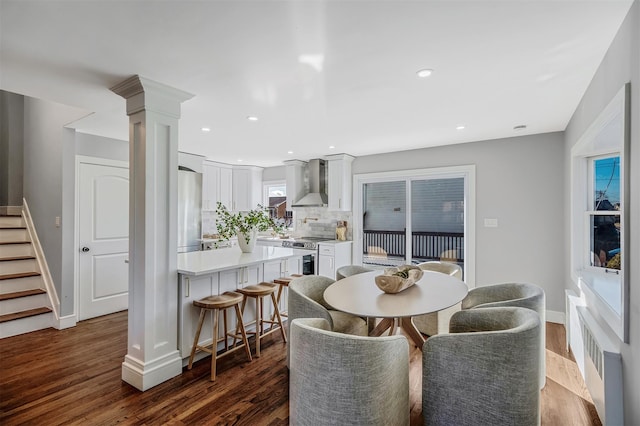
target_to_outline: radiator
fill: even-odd
[[[585,382],[600,417],[604,425],[623,425],[623,396],[622,361],[620,352],[610,340],[586,307],[577,305],[576,309],[578,314],[583,345],[584,365],[583,373]]]

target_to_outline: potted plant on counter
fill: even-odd
[[[266,231],[270,229],[277,233],[282,232],[282,227],[273,220],[270,216],[267,208],[259,204],[254,210],[232,213],[220,202],[218,201],[216,211],[216,226],[220,241],[228,240],[237,234],[238,240],[238,244],[243,253],[248,253],[252,252],[255,246],[257,233]]]

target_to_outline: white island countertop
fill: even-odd
[[[239,247],[232,247],[213,250],[198,251],[185,253],[179,253],[177,263],[178,273],[185,275],[194,276],[204,275],[225,270],[236,269],[242,267],[274,260],[284,259],[300,255],[296,250],[279,247],[259,246],[257,245],[251,253],[242,253]]]

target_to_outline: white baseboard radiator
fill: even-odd
[[[584,363],[583,373],[585,382],[603,424],[613,426],[624,425],[623,396],[622,361],[620,352],[610,340],[595,319],[584,306],[577,306],[576,309],[579,319],[583,345]]]

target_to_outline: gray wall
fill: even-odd
[[[70,283],[62,283],[62,227],[55,227],[55,217],[62,217],[63,187],[62,177],[63,167],[63,148],[72,134],[64,125],[86,115],[86,111],[46,101],[25,97],[24,104],[24,196],[27,201],[61,304],[61,315],[65,315],[73,311],[73,292],[63,291]],[[73,187],[64,189],[73,192]]]
[[[24,96],[0,90],[0,206],[21,206],[23,197],[23,140],[24,118]]]
[[[640,262],[637,261],[640,251],[640,192],[639,186],[640,181],[640,94],[640,3],[636,0],[572,118],[565,132],[565,186],[566,236],[565,240],[569,241],[569,180],[570,151],[583,133],[625,83],[631,81],[631,127],[630,162],[630,214],[628,225],[631,237],[629,258],[630,302],[629,306],[630,316],[630,344],[621,343],[623,366],[625,425],[640,425],[640,347]],[[564,269],[566,286],[575,290],[571,284],[570,268]],[[619,341],[612,331],[609,335],[613,341]],[[568,243],[565,251],[569,253]]]
[[[565,260],[563,211],[564,207],[563,181],[564,177],[564,149],[562,132],[486,141],[361,157],[356,158],[353,163],[353,174],[462,165],[476,165],[476,286],[513,281],[534,283],[544,288],[546,294],[547,310],[564,312],[564,287],[563,276]],[[499,226],[495,228],[487,228],[483,226],[485,218],[497,218]]]

